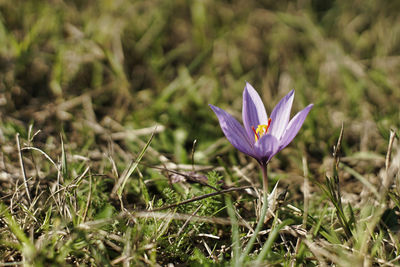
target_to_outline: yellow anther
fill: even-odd
[[[262,136],[267,133],[268,129],[268,125],[258,125],[257,129],[256,130],[257,135],[261,137]]]
[[[258,141],[259,139],[260,138],[267,133],[270,126],[271,120],[271,118],[269,118],[268,123],[268,125],[261,124],[257,126],[257,129],[256,129],[253,127],[252,126],[253,131],[255,134],[255,140]]]

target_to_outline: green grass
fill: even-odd
[[[51,1],[17,1],[0,1],[0,265],[50,266],[54,265],[141,266],[174,265],[213,266],[261,266],[266,265],[303,266],[335,265],[340,266],[379,265],[394,266],[400,264],[399,216],[400,206],[399,174],[400,82],[400,4],[395,1],[280,1],[276,2],[244,1]],[[239,152],[225,139],[209,104],[215,104],[241,119],[242,91],[247,80],[260,92],[269,114],[279,99],[292,89],[296,89],[293,114],[310,103],[315,105],[295,140],[269,163],[270,191],[279,180],[276,193],[263,221],[263,204],[254,192],[262,188],[260,171],[254,161]]]

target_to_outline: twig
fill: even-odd
[[[150,210],[151,212],[163,210],[176,207],[182,205],[196,201],[204,199],[210,197],[218,195],[236,191],[244,190],[248,188],[253,188],[250,186],[242,186],[244,187],[235,188],[231,188],[223,190],[216,192],[211,193],[196,197],[181,202],[158,208],[157,208]]]
[[[206,186],[216,191],[218,191],[218,188],[215,187],[202,180],[198,179],[193,175],[180,172],[164,167],[152,166],[140,162],[139,164],[147,167],[155,169],[172,173],[179,175],[187,179],[188,181],[201,184],[202,185]]]
[[[138,218],[144,218],[163,219],[184,220],[196,221],[206,223],[210,223],[224,225],[231,225],[232,223],[230,219],[229,218],[215,217],[201,216],[189,214],[170,213],[152,212],[146,212],[140,211],[142,212],[134,212],[133,211],[132,216]],[[243,222],[238,222],[239,227],[240,226],[244,226]]]

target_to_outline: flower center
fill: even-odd
[[[257,128],[256,130],[253,125],[252,129],[255,135],[255,141],[257,141],[263,136],[267,133],[271,123],[271,118],[268,119],[268,123],[267,125],[261,124],[257,126]]]

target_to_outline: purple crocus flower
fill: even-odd
[[[225,135],[232,145],[240,151],[256,159],[262,168],[266,180],[266,167],[271,158],[289,144],[297,134],[313,105],[312,103],[299,112],[289,121],[294,95],[294,90],[290,91],[277,105],[272,112],[270,118],[268,118],[265,108],[260,97],[254,88],[247,82],[243,92],[243,101],[242,114],[244,127],[232,116],[224,110],[210,104],[210,106],[217,116],[222,130]],[[264,188],[266,182],[264,179]]]

